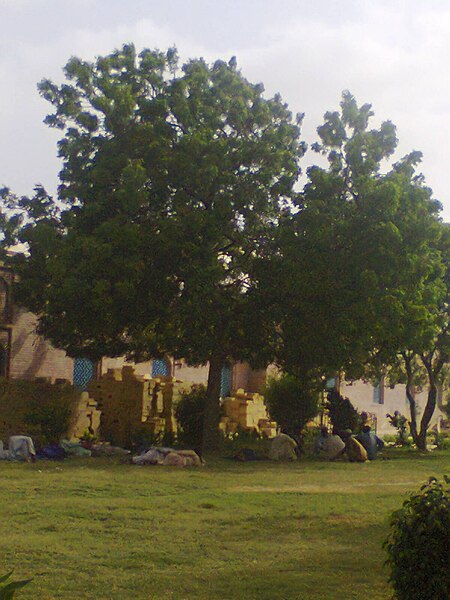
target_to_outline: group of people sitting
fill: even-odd
[[[384,447],[384,443],[371,429],[370,425],[364,425],[360,433],[354,436],[352,430],[348,429],[338,434],[334,432],[331,435],[326,427],[321,427],[319,436],[316,441],[315,448],[315,452],[318,456],[330,461],[346,456],[350,462],[364,462],[368,460],[373,460],[377,458],[378,451]]]

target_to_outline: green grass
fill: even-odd
[[[70,460],[63,463],[0,464],[1,574],[14,568],[14,579],[34,577],[33,582],[19,594],[18,598],[48,599],[175,599],[342,600],[357,599],[386,600],[389,596],[382,543],[387,534],[389,516],[408,495],[430,476],[450,472],[450,453],[437,452],[424,457],[408,451],[396,451],[390,460],[364,464],[326,463],[306,459],[295,464],[257,463],[238,463],[222,460],[210,461],[203,470],[123,465],[112,459]]]

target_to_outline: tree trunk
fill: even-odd
[[[430,358],[421,357],[423,363],[427,371],[429,388],[428,391],[427,403],[424,410],[420,424],[420,432],[419,432],[417,445],[420,450],[426,451],[426,437],[429,424],[436,408],[437,394],[436,378],[437,374],[433,368],[432,359],[432,354]]]
[[[426,438],[428,427],[435,410],[437,397],[437,388],[434,382],[430,381],[427,402],[421,421],[420,428],[420,432],[418,436],[418,440],[416,443],[420,450],[426,451]]]
[[[413,375],[411,363],[411,358],[403,355],[407,375],[406,388],[406,393],[409,404],[410,412],[410,422],[409,422],[411,434],[413,438],[414,443],[419,447],[419,438],[417,428],[417,415],[416,404],[412,388],[413,388]]]
[[[203,425],[203,433],[202,454],[209,453],[213,453],[219,451],[220,441],[220,432],[219,428],[220,414],[220,396],[221,374],[224,362],[223,357],[212,357],[209,364],[209,368],[207,390],[207,402],[205,410]]]

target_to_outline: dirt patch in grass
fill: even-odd
[[[325,484],[321,485],[311,484],[303,484],[284,486],[235,486],[227,488],[227,492],[238,493],[304,493],[313,494],[318,493],[331,494],[341,494],[345,491],[346,494],[357,493],[361,490],[371,488],[380,490],[384,487],[404,487],[409,485],[414,486],[417,481],[399,481],[397,482],[386,482],[381,484],[378,482],[373,483],[369,482],[366,483],[356,482],[349,483],[344,490],[342,485],[331,485]]]

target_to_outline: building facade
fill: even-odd
[[[207,383],[208,365],[193,368],[182,361],[165,358],[136,364],[130,363],[122,358],[104,358],[97,365],[82,357],[76,359],[67,356],[64,351],[54,348],[49,341],[36,333],[37,317],[25,309],[14,306],[13,299],[14,273],[8,268],[0,264],[0,376],[18,379],[33,380],[37,379],[66,380],[85,390],[92,378],[97,378],[112,368],[116,369],[126,365],[132,365],[137,375],[146,375],[153,377],[160,375],[172,376],[179,380],[194,383]],[[404,385],[392,387],[385,386],[383,380],[376,387],[364,381],[348,382],[338,382],[339,392],[349,398],[358,410],[368,412],[376,418],[378,432],[382,434],[395,433],[385,415],[397,411],[408,416],[409,408]],[[223,368],[221,391],[223,397],[239,389],[252,393],[262,393],[270,369],[254,370],[246,363],[237,363]],[[427,390],[416,390],[416,400],[418,407],[419,419],[427,400]],[[438,394],[438,406],[431,425],[438,424],[445,417],[441,410],[443,401],[443,389]]]

